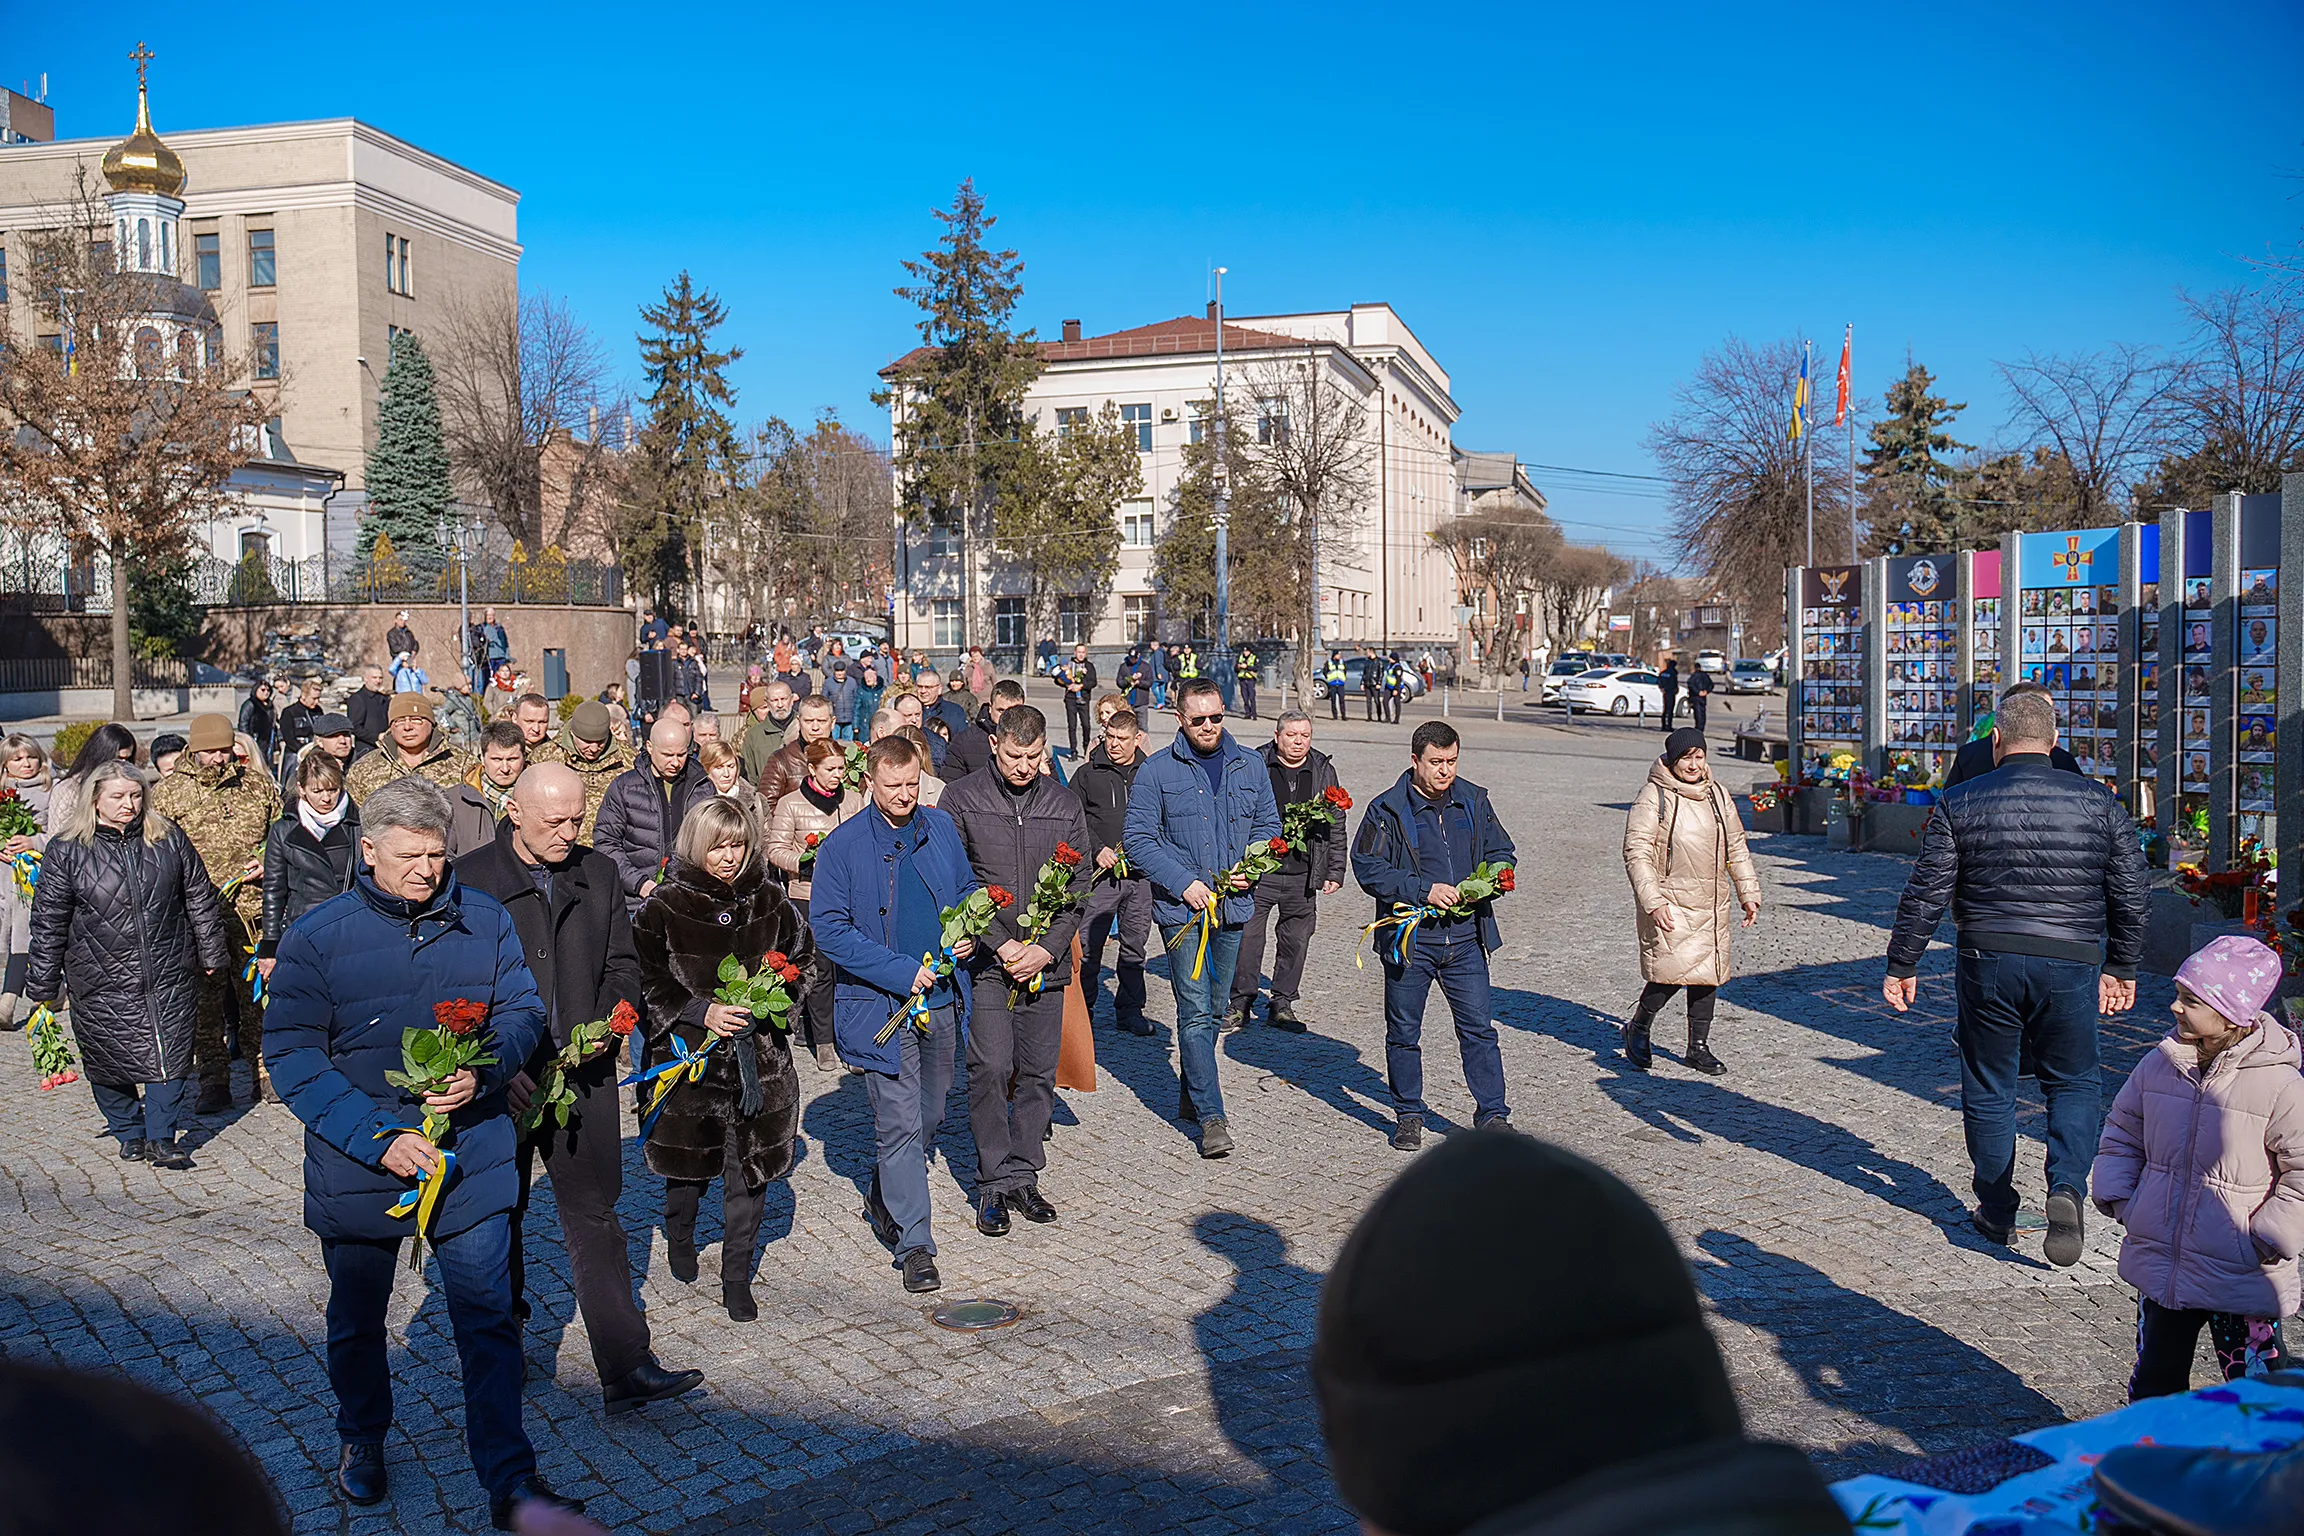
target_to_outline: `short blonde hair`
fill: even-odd
[[[677,837],[675,851],[681,862],[702,869],[704,855],[713,849],[729,843],[741,843],[746,851],[746,867],[757,852],[753,819],[734,799],[717,796],[699,802],[690,809],[683,821]]]
[[[696,756],[701,767],[708,772],[728,763],[740,761],[740,752],[724,740],[716,738],[703,744],[696,749]]]

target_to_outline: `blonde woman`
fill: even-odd
[[[175,1134],[186,1107],[202,978],[231,962],[222,908],[205,866],[188,838],[174,822],[148,807],[146,775],[130,761],[101,762],[87,774],[84,797],[49,841],[32,905],[27,997],[53,1003],[69,991],[74,1033],[94,1095],[124,1160],[183,1170],[192,1162]]]
[[[22,852],[37,852],[45,847],[52,789],[47,755],[38,742],[28,735],[12,732],[0,740],[0,790],[12,791],[41,829],[39,833],[11,836],[0,847],[0,1030],[14,1030],[28,1019],[31,1009],[23,994],[28,962],[30,902],[20,895],[6,864]]]
[[[1730,976],[1730,940],[1738,905],[1746,928],[1758,919],[1761,891],[1738,814],[1726,790],[1710,776],[1702,734],[1691,728],[1673,730],[1627,815],[1623,854],[1636,901],[1644,989],[1624,1035],[1627,1064],[1645,1072],[1653,1062],[1649,1034],[1658,1011],[1683,987],[1687,988],[1689,1031],[1685,1065],[1715,1077],[1727,1070],[1708,1046],[1717,990]]]
[[[740,806],[753,819],[756,831],[764,831],[764,804],[757,787],[743,777],[740,751],[724,741],[715,739],[696,744],[696,757],[718,796],[729,799]]]
[[[805,921],[809,921],[810,867],[815,853],[808,840],[813,836],[819,841],[869,802],[861,790],[844,789],[846,750],[831,740],[807,743],[803,753],[807,771],[798,788],[777,801],[767,842],[768,861],[787,878],[787,891]],[[842,1070],[833,1042],[832,977],[829,965],[820,958],[808,973],[805,1001],[805,1034],[821,1071],[832,1072]]]
[[[667,1180],[665,1219],[669,1272],[685,1284],[698,1276],[695,1228],[703,1192],[714,1177],[723,1180],[722,1295],[731,1320],[748,1323],[759,1316],[750,1285],[768,1183],[789,1170],[799,1118],[799,1087],[785,1037],[742,1010],[716,1001],[719,964],[731,956],[756,975],[769,953],[780,953],[805,976],[816,952],[809,929],[764,860],[754,821],[731,799],[716,797],[694,803],[679,828],[671,869],[633,919],[634,944],[648,1000],[646,1065],[673,1060],[675,1038],[691,1052],[713,1046],[701,1079],[674,1087],[643,1146],[649,1167]]]

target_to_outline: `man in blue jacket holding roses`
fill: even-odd
[[[447,871],[448,801],[437,785],[413,776],[376,789],[363,807],[362,870],[353,889],[311,910],[281,937],[265,1012],[275,1088],[305,1127],[305,1224],[320,1236],[329,1280],[328,1369],[338,1402],[339,1490],[355,1506],[380,1504],[387,1487],[382,1445],[393,1416],[385,1321],[399,1255],[416,1217],[390,1214],[396,1202],[434,1177],[446,1180],[422,1237],[436,1256],[460,1357],[468,1447],[496,1529],[511,1529],[515,1508],[532,1499],[574,1509],[542,1484],[521,1419],[524,1366],[509,1282],[509,1214],[516,1200],[515,1135],[504,1091],[541,1039],[546,1015],[511,916],[494,898],[460,885]],[[470,1004],[490,1063],[463,1069],[421,1100],[385,1079],[402,1068],[407,1031],[441,1028],[437,1004]],[[418,1130],[427,1111],[447,1117],[450,1130],[435,1144]]]

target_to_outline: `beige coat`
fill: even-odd
[[[776,801],[767,838],[767,861],[785,877],[787,893],[795,900],[809,899],[812,881],[798,876],[807,836],[811,833],[826,834],[869,804],[862,790],[847,789],[837,810],[827,814],[798,789]]]
[[[1740,919],[1740,905],[1760,901],[1760,886],[1739,818],[1728,793],[1709,777],[1693,785],[1680,780],[1658,759],[1628,813],[1623,853],[1636,901],[1643,981],[1672,985],[1718,986],[1730,979],[1730,935]],[[1675,927],[1669,934],[1657,928],[1650,914],[1663,905],[1671,908]]]

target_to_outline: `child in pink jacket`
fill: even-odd
[[[2175,1028],[2134,1070],[2111,1106],[2091,1175],[2097,1206],[2126,1227],[2118,1273],[2140,1293],[2138,1356],[2130,1384],[2130,1400],[2189,1391],[2191,1363],[2201,1327],[2208,1326],[2226,1380],[2279,1368],[2289,1363],[2278,1321],[2299,1306],[2299,1250],[2304,1247],[2304,1087],[2298,1037],[2263,1008],[2277,987],[2283,965],[2276,953],[2253,939],[2227,935],[2194,954],[2176,973]]]

